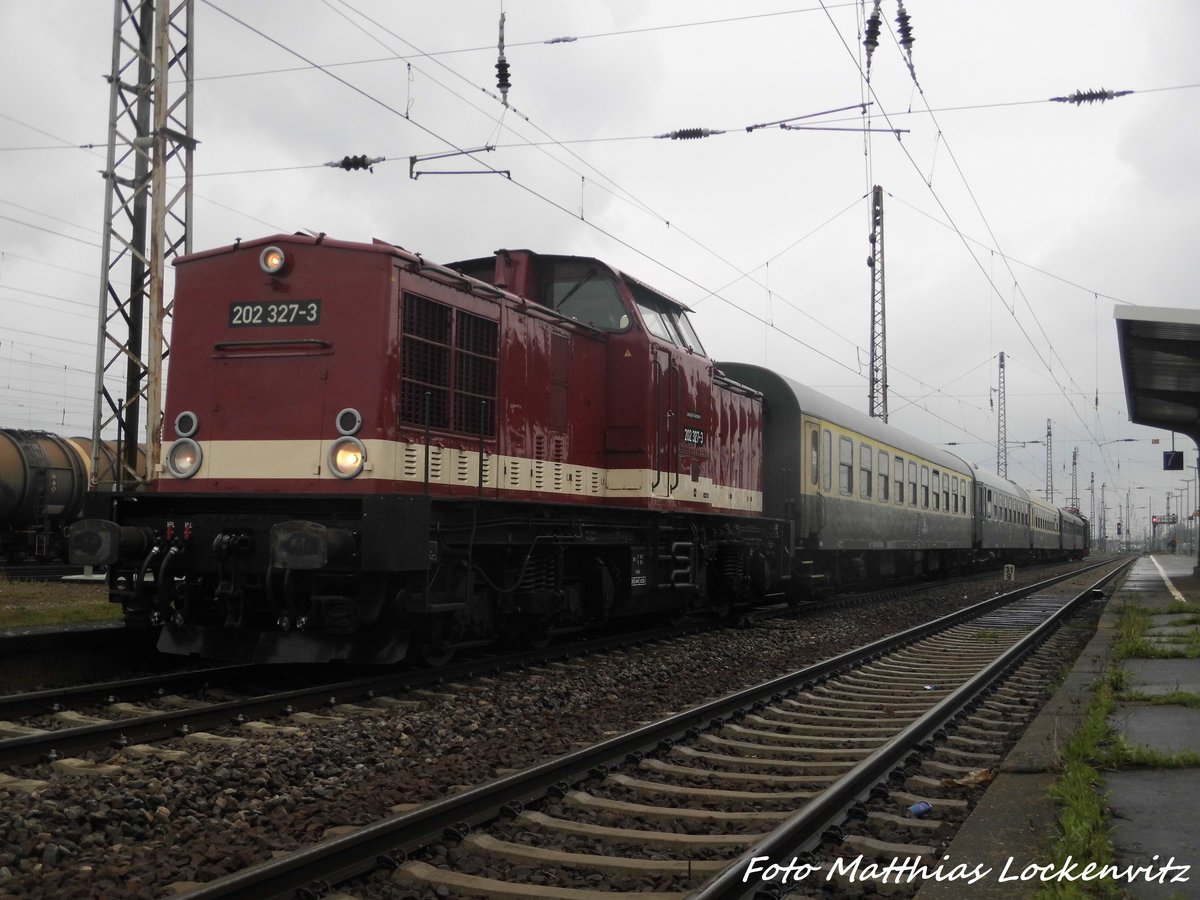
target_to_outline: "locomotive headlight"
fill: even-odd
[[[357,438],[346,436],[335,442],[331,447],[329,455],[329,465],[333,474],[340,478],[347,479],[355,477],[363,471],[367,456],[365,446]]]
[[[165,462],[167,468],[174,477],[184,479],[191,477],[198,471],[202,461],[202,452],[198,443],[190,438],[183,438],[174,442],[167,454]]]
[[[280,273],[286,264],[286,257],[283,251],[279,247],[273,246],[268,246],[261,252],[259,261],[261,269],[266,273],[272,275],[276,275]]]

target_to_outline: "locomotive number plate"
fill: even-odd
[[[276,302],[272,301],[237,302],[230,304],[229,327],[266,326],[316,325],[320,322],[321,302],[318,298],[305,300]]]

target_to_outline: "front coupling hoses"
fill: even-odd
[[[151,548],[145,557],[138,571],[135,588],[135,595],[140,607],[148,612],[154,612],[151,608],[152,604],[146,594],[146,578],[152,564],[157,556],[161,553],[163,548],[161,542],[156,542]]]
[[[184,552],[182,544],[174,543],[168,549],[159,567],[156,577],[156,616],[165,617],[173,604],[176,610],[172,618],[173,625],[181,625],[184,620],[184,601],[182,597],[177,597],[174,590],[174,583],[168,572],[169,567],[174,558]]]

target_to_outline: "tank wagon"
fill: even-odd
[[[177,259],[174,337],[160,476],[145,493],[91,497],[88,518],[70,529],[73,561],[108,566],[109,591],[131,624],[162,625],[161,650],[261,661],[442,661],[457,649],[502,638],[541,644],[557,631],[590,627],[627,617],[729,610],[773,596],[791,600],[872,578],[953,571],[1003,557],[1022,559],[1068,552],[1034,546],[1029,523],[1005,531],[976,500],[977,472],[963,462],[760,367],[717,363],[706,354],[683,304],[596,259],[511,250],[442,267],[388,242],[355,243],[302,235],[274,235]]]
[[[66,526],[75,520],[82,510],[85,496],[91,482],[92,442],[90,438],[64,437],[44,431],[0,428],[0,562],[6,564],[61,562],[67,559]],[[117,472],[115,448],[105,442],[100,451],[101,469],[97,481],[101,487],[111,488]]]

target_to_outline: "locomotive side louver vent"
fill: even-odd
[[[456,432],[473,436],[494,436],[497,386],[498,328],[497,322],[407,292],[404,296],[401,372],[400,421],[404,424]]]
[[[404,447],[403,458],[403,476],[407,479],[414,480],[418,478],[420,470],[420,462],[422,458],[420,448],[413,445],[408,445]]]

